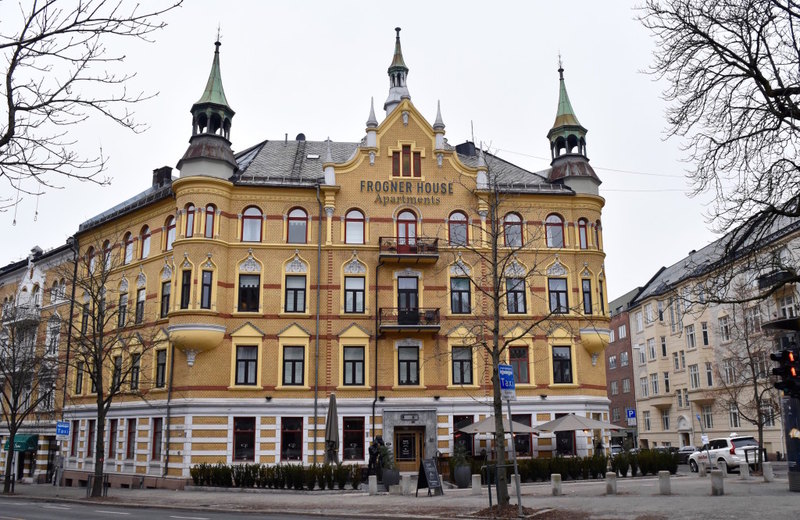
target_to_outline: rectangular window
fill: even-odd
[[[630,389],[631,387],[629,378],[624,378],[622,382],[622,387],[623,393],[630,393]]]
[[[402,176],[412,176],[411,159],[411,153],[410,146],[404,145],[402,148]]]
[[[641,364],[645,364],[646,362],[646,352],[645,348],[643,344],[641,344],[636,346],[636,350],[638,351],[639,355],[639,363]]]
[[[565,314],[569,312],[568,307],[567,280],[560,278],[548,278],[549,304],[550,312],[556,314]]]
[[[117,440],[118,432],[118,419],[111,419],[109,422],[109,434],[108,451],[107,449],[108,456],[108,460],[114,460],[116,457]]]
[[[779,313],[781,317],[785,319],[792,318],[796,317],[796,311],[794,301],[794,296],[790,294],[784,297],[778,298],[778,303]]]
[[[650,411],[644,411],[642,412],[644,423],[644,427],[646,431],[650,431],[651,429],[651,422]]]
[[[605,314],[604,294],[603,281],[599,279],[598,283],[599,301],[599,303],[601,314]]]
[[[670,380],[669,373],[670,372],[667,371],[663,372],[664,386],[664,390],[665,394],[669,394],[670,392]]]
[[[526,306],[525,283],[524,279],[518,278],[506,278],[507,302],[507,310],[509,314],[524,314],[526,311]]]
[[[529,361],[528,348],[525,346],[511,346],[509,350],[509,359],[513,370],[515,383],[526,384],[530,383],[529,370]]]
[[[171,281],[167,281],[162,283],[161,294],[161,302],[160,317],[165,318],[168,316],[170,304],[171,286]]]
[[[151,439],[152,445],[152,449],[151,453],[153,461],[160,461],[162,457],[162,447],[163,425],[162,418],[153,418],[152,423],[152,435]]]
[[[676,392],[677,400],[677,404],[678,408],[682,408],[683,406],[682,390],[677,390]]]
[[[131,391],[138,390],[140,373],[140,364],[141,354],[131,354],[130,386]]]
[[[591,285],[591,281],[587,279],[583,279],[582,282],[583,309],[584,315],[592,315],[592,300]]]
[[[257,359],[258,355],[257,346],[236,346],[236,368],[235,379],[236,385],[256,385],[257,377]]]
[[[686,367],[685,353],[682,349],[681,351],[679,351],[680,364],[680,368],[683,369],[687,368]]]
[[[81,335],[86,335],[88,331],[89,320],[90,310],[90,303],[85,303],[82,308],[81,329]]]
[[[729,411],[729,423],[731,428],[740,428],[741,424],[740,423],[740,417],[738,409],[735,405],[731,405]]]
[[[696,389],[700,387],[700,382],[699,369],[697,363],[689,366],[690,385],[692,389]]]
[[[618,335],[620,340],[625,338],[627,334],[627,329],[626,325],[620,325],[618,328]]]
[[[640,386],[641,396],[644,397],[648,397],[648,386],[647,377],[645,376],[640,378]]]
[[[451,296],[451,312],[454,314],[467,314],[471,312],[470,279],[461,277],[463,278],[451,278],[450,282]],[[523,295],[523,303],[524,301],[524,293]]]
[[[636,332],[642,332],[643,330],[643,316],[641,311],[639,311],[635,313]]]
[[[612,396],[614,395],[618,395],[618,383],[615,379],[615,381],[611,381],[610,386],[610,391]]]
[[[421,152],[413,152],[413,173],[414,177],[421,177]]]
[[[92,457],[94,453],[95,436],[95,432],[96,420],[92,419],[87,421],[86,447],[86,458]]]
[[[77,363],[75,382],[75,394],[80,395],[83,391],[83,385],[84,363],[82,362]]]
[[[303,420],[299,417],[283,417],[281,420],[281,461],[297,461],[302,459],[302,438]]]
[[[615,341],[615,331],[612,327],[609,332],[609,341],[610,343],[614,343]]]
[[[419,385],[419,349],[416,347],[398,347],[398,381],[399,385]]]
[[[765,405],[762,409],[762,420],[765,427],[775,427],[775,415],[774,411],[770,405]]]
[[[517,456],[533,456],[532,443],[532,434],[528,433],[522,433],[520,434],[515,434],[514,439],[515,449]],[[515,422],[531,427],[531,414],[513,414],[511,419]]]
[[[137,297],[135,313],[135,323],[138,324],[142,323],[144,315],[144,309],[146,297],[146,288],[142,288],[137,290]]]
[[[126,442],[126,452],[125,459],[131,460],[134,458],[136,446],[136,419],[127,419]]]
[[[661,356],[665,358],[667,357],[667,343],[665,335],[660,337],[661,352]]]
[[[365,297],[365,277],[345,277],[345,303],[344,307],[345,313],[364,313],[365,311],[364,301]]]
[[[718,323],[720,338],[721,341],[726,342],[730,341],[731,337],[730,336],[730,328],[729,321],[727,316],[723,316],[718,319]]]
[[[645,320],[648,325],[654,322],[653,309],[652,302],[645,307]]]
[[[306,309],[306,277],[293,275],[294,276],[286,276],[285,312],[290,313],[303,313]]]
[[[695,336],[694,325],[693,324],[685,327],[685,333],[687,349],[691,350],[692,349],[696,348],[696,340]]]
[[[658,300],[657,305],[658,318],[659,322],[663,322],[664,320],[664,314],[663,301]]]
[[[245,275],[243,274],[239,276],[239,285],[238,312],[258,312],[259,308],[259,299],[260,275]]]
[[[688,391],[688,389],[684,388],[683,391],[683,395],[684,405],[685,407],[689,407],[690,403]]]
[[[659,391],[658,376],[657,372],[653,374],[650,374],[650,378],[651,390],[653,396],[658,395]]]
[[[122,356],[115,356],[113,359],[113,366],[111,386],[111,390],[110,390],[112,394],[118,392],[120,389],[121,384],[122,362]]]
[[[166,363],[167,353],[166,349],[156,350],[156,377],[155,386],[158,388],[162,388],[165,386],[166,376]]]
[[[79,434],[79,430],[80,422],[77,420],[72,420],[71,431],[70,456],[72,457],[76,457],[77,453]]]
[[[472,350],[468,347],[453,347],[452,352],[452,379],[454,385],[471,385],[473,381],[472,372]]]
[[[612,409],[612,421],[616,422],[621,420],[620,419],[620,409],[616,407]]]
[[[190,302],[191,280],[191,270],[182,270],[181,288],[181,292],[180,309],[188,309]]]
[[[656,355],[655,338],[651,338],[647,339],[647,346],[648,358],[653,361],[656,357]]]
[[[713,428],[713,410],[711,405],[706,405],[702,407],[702,415],[704,426],[707,430]]]
[[[707,386],[712,388],[713,384],[713,372],[712,363],[710,362],[706,362],[705,364],[707,380]]]
[[[364,347],[358,346],[344,346],[344,364],[343,368],[344,378],[344,385],[349,386],[363,386],[365,383],[364,379],[365,371],[365,351]]]
[[[629,356],[628,352],[621,352],[620,355],[620,366],[623,367],[628,366],[629,362]]]
[[[128,298],[128,294],[122,294],[119,299],[118,312],[118,327],[124,327],[126,323],[127,314]]]
[[[571,347],[567,346],[553,346],[552,350],[553,360],[553,383],[573,383],[572,371],[571,352]]]
[[[401,176],[400,167],[400,152],[393,152],[392,157],[392,172],[393,176]]]
[[[304,363],[305,349],[301,346],[285,346],[283,352],[283,385],[303,386],[304,382]]]
[[[343,432],[342,441],[343,449],[343,460],[348,461],[365,459],[365,419],[362,417],[343,417]]]
[[[615,356],[609,356],[608,361],[608,368],[611,369],[616,369],[617,365],[617,361],[616,363],[617,357]]]
[[[702,342],[703,346],[708,346],[709,344],[709,337],[708,326],[706,322],[702,322],[701,325]]]
[[[201,288],[201,309],[211,309],[211,303],[212,283],[213,275],[212,271],[202,271]]]
[[[233,439],[233,461],[253,461],[255,458],[255,417],[234,417],[233,422],[234,426]]]
[[[474,454],[473,436],[460,431],[462,429],[474,422],[474,416],[470,415],[453,415],[453,444],[454,448],[463,447],[466,453],[470,456]]]
[[[736,372],[733,360],[734,359],[728,358],[723,360],[722,365],[722,375],[723,379],[726,384],[734,384],[736,377]]]
[[[670,418],[669,411],[669,409],[662,410],[662,429],[667,432],[670,428]]]

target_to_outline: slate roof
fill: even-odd
[[[326,155],[327,141],[290,140],[292,141],[264,141],[236,155],[238,170],[233,177],[234,184],[312,185],[324,177],[322,166]],[[360,143],[354,142],[336,142],[330,141],[332,159],[334,163],[343,163],[353,157]]]
[[[171,184],[166,184],[162,186],[153,186],[103,212],[80,224],[79,228],[79,232],[83,232],[95,227],[103,223],[131,212],[137,209],[172,196]]]

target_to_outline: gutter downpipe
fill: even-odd
[[[374,309],[375,315],[375,344],[374,367],[374,375],[375,379],[374,392],[374,398],[372,404],[372,416],[371,420],[372,424],[372,439],[375,440],[376,404],[378,400],[378,357],[379,347],[378,349],[379,334],[378,330],[379,326],[379,316],[380,312],[378,306],[379,287],[378,280],[378,276],[379,270],[383,263],[381,260],[376,264],[375,271],[375,305]]]
[[[317,435],[318,429],[318,404],[319,382],[319,362],[320,324],[320,305],[321,283],[320,281],[321,273],[322,224],[323,206],[320,196],[320,186],[318,182],[316,185],[316,196],[318,204],[318,227],[317,262],[316,276],[317,280],[316,297],[315,338],[315,370],[314,393],[314,444],[313,463],[317,464],[317,451],[318,439]]]
[[[162,478],[166,478],[168,471],[170,459],[171,421],[171,399],[173,386],[174,360],[175,348],[173,342],[170,345],[170,370],[168,387],[167,391],[166,414],[166,453]]]
[[[79,243],[77,236],[73,235],[72,239],[73,261],[73,275],[71,293],[69,315],[67,341],[67,348],[65,361],[64,378],[64,382],[62,395],[61,412],[61,420],[64,420],[64,408],[66,404],[67,396],[69,361],[70,363],[71,343],[72,329],[75,298],[78,261]]]

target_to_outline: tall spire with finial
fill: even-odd
[[[367,128],[377,128],[378,124],[374,109],[374,99],[375,98],[371,97],[370,108],[368,119],[366,123]]]
[[[388,69],[388,73],[390,81],[390,91],[384,106],[387,117],[395,107],[404,99],[410,99],[410,95],[408,90],[406,81],[409,70],[405,63],[403,58],[400,40],[401,27],[395,27],[396,37],[395,48],[392,63]]]

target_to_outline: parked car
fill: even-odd
[[[611,448],[610,454],[612,458],[624,452],[623,447],[619,445],[612,445]]]
[[[679,464],[688,464],[689,458],[692,454],[698,451],[696,447],[691,445],[681,447],[678,451],[678,460]]]
[[[689,463],[691,472],[697,472],[700,464],[715,465],[718,469],[729,472],[733,469],[738,469],[739,463],[750,461],[751,468],[755,468],[755,462],[757,457],[758,443],[752,436],[731,436],[731,437],[711,439],[707,445],[703,445],[699,450],[689,456]]]

